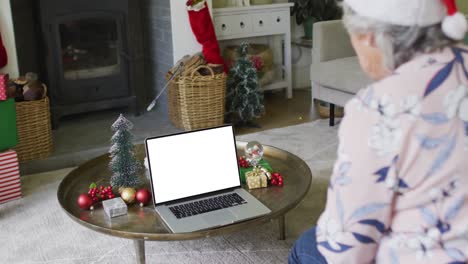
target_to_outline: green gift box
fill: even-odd
[[[14,99],[9,99],[5,101],[0,101],[0,151],[4,151],[4,150],[12,148],[16,146],[18,142],[16,120],[16,114],[15,103]]]
[[[244,167],[239,167],[240,169],[240,176],[242,184],[246,184],[246,180],[245,175],[246,173],[253,170],[253,167],[243,168]],[[258,165],[261,167],[263,167],[269,171],[271,174],[273,171],[273,170],[270,164],[266,160],[262,159],[263,160],[260,160]]]

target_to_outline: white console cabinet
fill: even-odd
[[[269,90],[286,88],[286,94],[288,98],[292,97],[292,77],[291,62],[291,37],[290,14],[290,7],[294,4],[290,3],[283,3],[285,4],[255,5],[246,7],[224,8],[213,9],[213,15],[214,25],[217,37],[220,42],[231,40],[245,39],[249,42],[248,38],[261,37],[268,37],[270,44],[275,50],[275,59],[278,63],[275,79],[272,83],[262,87],[262,90]],[[281,43],[275,42],[277,36],[282,36]]]

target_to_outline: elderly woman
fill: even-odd
[[[468,48],[458,43],[465,35],[467,28],[465,17],[457,12],[454,1],[428,0],[344,0],[344,23],[350,34],[352,42],[364,71],[375,80],[374,84],[361,91],[345,107],[346,114],[339,131],[340,142],[337,160],[329,186],[326,208],[318,222],[318,226],[306,232],[295,244],[289,257],[291,263],[468,263]]]

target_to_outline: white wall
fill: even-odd
[[[171,22],[172,26],[173,46],[173,53],[174,63],[176,62],[185,55],[189,54],[190,55],[194,53],[199,52],[202,50],[201,46],[196,40],[193,34],[188,17],[185,0],[171,0]],[[211,6],[212,0],[207,0],[209,6],[211,11]]]
[[[9,73],[10,77],[15,78],[19,76],[19,71],[17,59],[16,46],[15,42],[13,25],[11,9],[10,4],[10,0],[0,0],[0,32],[2,36],[3,43],[7,51],[8,57],[8,63],[5,67],[0,69],[0,73]]]
[[[312,51],[310,48],[302,47],[297,46],[293,44],[292,47],[292,70],[293,74],[292,78],[293,82],[293,88],[301,88],[310,87],[310,66],[312,62]],[[296,25],[296,19],[293,15],[291,18],[291,38],[296,39],[300,38],[304,36],[304,32],[303,25]],[[274,3],[284,3],[288,2],[288,0],[273,0]]]

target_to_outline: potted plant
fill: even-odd
[[[288,0],[294,3],[291,13],[291,15],[296,17],[296,22],[299,26],[304,23],[305,40],[312,40],[312,29],[313,23],[320,21],[331,20],[341,18],[342,14],[342,8],[338,5],[336,0]]]

